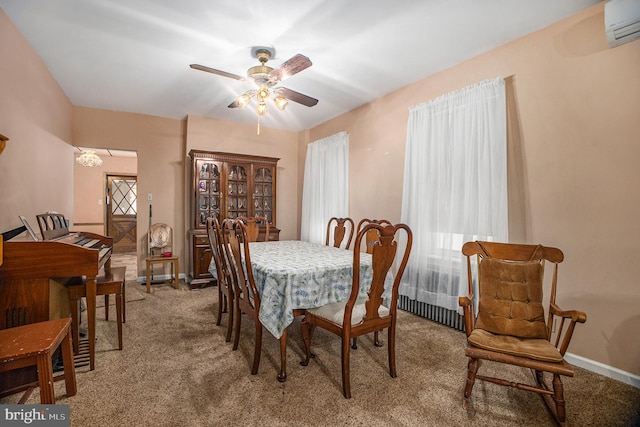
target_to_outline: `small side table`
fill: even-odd
[[[174,255],[166,257],[164,256],[150,256],[146,258],[146,289],[147,293],[150,293],[151,285],[151,268],[153,264],[165,264],[170,263],[174,282],[174,287],[179,290],[179,257]]]

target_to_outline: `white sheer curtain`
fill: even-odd
[[[453,310],[458,308],[458,296],[466,293],[466,265],[462,263],[461,247],[464,242],[472,240],[508,241],[506,138],[506,108],[504,80],[499,77],[443,96],[411,108],[408,122],[401,220],[411,227],[414,238],[412,253],[400,287],[400,294],[415,300]]]
[[[328,221],[333,217],[346,217],[349,213],[349,144],[347,131],[336,134],[309,144],[307,148],[304,175],[301,222],[301,240],[325,244],[326,229]]]

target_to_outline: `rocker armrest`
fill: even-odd
[[[555,345],[563,356],[567,350],[572,337],[575,326],[577,322],[584,323],[586,320],[586,314],[583,312],[575,310],[562,310],[553,302],[550,306],[550,312],[551,316],[557,316],[561,318],[561,321],[557,333],[554,346]],[[564,323],[565,319],[570,319],[569,325],[564,329]]]
[[[468,337],[474,329],[475,325],[475,317],[473,301],[473,293],[465,296],[459,296],[458,300],[459,304],[463,309],[463,313],[465,325],[465,332]]]
[[[471,295],[466,295],[464,296],[459,296],[459,306],[465,308],[470,305],[471,305],[473,298],[473,296]]]
[[[586,323],[586,313],[576,310],[563,310],[555,304],[550,304],[551,310],[554,315],[565,318],[570,318],[573,322]]]

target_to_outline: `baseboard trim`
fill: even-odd
[[[153,280],[171,280],[173,279],[173,275],[168,274],[162,275],[154,274],[153,276]],[[140,276],[136,278],[136,282],[142,283],[146,283],[146,276]],[[182,273],[178,275],[179,280],[182,279],[186,281],[186,274]]]
[[[569,353],[565,353],[565,360],[571,364],[607,377],[635,387],[640,389],[640,376],[606,365],[602,363]]]

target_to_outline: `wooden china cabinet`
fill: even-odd
[[[239,216],[265,216],[270,222],[269,240],[279,240],[279,230],[276,226],[276,169],[278,158],[196,150],[191,150],[189,154],[191,161],[190,207],[191,213],[191,228],[188,233],[190,253],[190,289],[205,287],[212,282],[213,278],[209,271],[212,255],[210,250],[206,228],[206,218],[215,216],[221,223],[224,218],[235,218]],[[264,227],[261,227],[260,240],[264,240]]]

